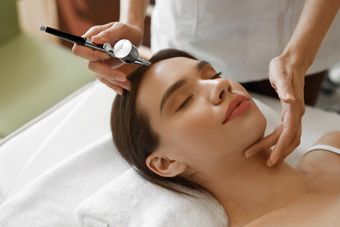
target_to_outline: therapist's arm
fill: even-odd
[[[340,5],[340,0],[306,0],[299,20],[297,25],[292,35],[281,56],[285,58],[290,60],[292,63],[295,62],[307,71],[309,67],[313,62],[317,52],[331,24],[339,9]],[[302,74],[301,77],[305,77]]]
[[[103,25],[97,25],[90,28],[82,37],[90,38],[93,43],[102,44],[107,42],[114,43],[121,39],[129,39],[134,45],[139,46],[142,42],[144,30],[144,23],[147,7],[149,3],[149,0],[120,0],[120,18],[119,22],[113,22]],[[122,94],[123,89],[130,90],[130,83],[125,72],[115,69],[125,63],[119,60],[111,58],[110,56],[102,52],[90,49],[86,47],[75,44],[72,49],[72,53],[88,60],[88,67],[91,71],[95,72],[98,79],[111,88],[119,94]]]
[[[150,1],[148,0],[121,0],[120,3],[120,22],[138,27],[140,30],[144,31],[144,22],[146,13],[147,5],[148,7]]]
[[[301,125],[302,117],[305,111],[304,96],[304,78],[307,71],[313,62],[320,46],[340,6],[340,0],[306,0],[297,25],[291,37],[282,54],[272,59],[269,66],[269,78],[273,87],[277,92],[281,101],[282,107],[282,124],[272,133],[257,143],[246,150],[245,155],[248,157],[260,151],[266,150],[274,145],[276,145],[270,156],[267,162],[267,166],[272,166],[279,162],[283,161],[285,157],[289,155],[300,143],[301,133]]]

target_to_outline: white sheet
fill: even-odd
[[[93,143],[104,136],[110,133],[109,119],[112,102],[115,94],[108,88],[101,83],[96,81],[96,86],[94,91],[89,98],[58,133],[54,138],[34,160],[20,176],[24,167],[43,141],[51,132],[65,117],[86,93],[88,89],[91,89],[92,83],[89,88],[59,107],[47,116],[37,122],[24,130],[0,146],[0,192],[6,200],[15,194],[28,183],[43,173],[44,173],[79,150]]]

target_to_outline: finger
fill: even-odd
[[[104,44],[102,43],[108,42],[112,43],[121,39],[122,39],[126,32],[124,28],[125,28],[125,26],[121,24],[114,24],[114,25],[107,29],[102,31],[95,35],[91,37],[91,41],[100,44]]]
[[[103,52],[92,49],[88,47],[83,46],[76,44],[74,44],[72,48],[72,53],[74,54],[90,61],[94,61],[110,59],[111,57],[107,54]]]
[[[110,58],[110,59],[101,60],[101,62],[111,67],[112,68],[117,68],[125,64],[121,59],[114,58]]]
[[[119,40],[124,39],[128,39],[133,43],[136,45],[140,45],[139,44],[134,38],[136,32],[142,32],[137,29],[138,28],[133,28],[129,27],[125,24],[119,23],[114,23],[111,27],[105,30],[104,30],[97,34],[91,37],[91,41],[100,44],[107,43],[105,42],[113,43]]]
[[[280,163],[282,163],[286,157],[290,154],[299,146],[301,139],[301,126],[298,130],[298,132],[292,142],[283,152],[284,153],[279,154],[279,157],[277,158],[275,152],[272,152],[271,156],[273,156],[272,159],[277,159],[276,164],[275,162],[274,165]],[[272,157],[268,158],[271,159],[271,158]]]
[[[74,44],[74,45],[72,48],[72,53],[76,55],[84,58],[88,60],[93,61],[105,59],[109,59],[111,57],[110,56],[100,51],[99,51],[86,47],[80,45]],[[89,29],[86,33],[81,36],[85,38],[90,38],[90,37],[99,33],[102,31],[107,29],[112,26],[113,22],[103,25],[94,26]]]
[[[295,101],[294,90],[293,92],[292,86],[293,80],[292,75],[285,67],[279,59],[280,58],[275,58],[271,60],[269,67],[269,73],[270,83],[277,93],[281,101],[289,103],[291,103]]]
[[[111,83],[105,79],[101,77],[98,77],[99,80],[110,88],[114,90],[114,91],[120,95],[124,94],[123,93],[123,88],[120,87]]]
[[[287,78],[282,78],[282,77],[278,79],[278,81],[275,86],[276,87],[276,91],[281,101],[285,102],[286,103],[291,103],[295,101],[295,99],[293,89],[291,83],[293,81],[287,81]]]
[[[286,157],[295,150],[295,149],[299,144],[300,138],[297,136],[293,141],[285,150],[286,151],[280,154],[274,151],[271,154],[267,161],[267,166],[270,167],[271,167],[278,164],[283,162]],[[277,161],[272,161],[272,160],[276,160]]]
[[[112,84],[116,85],[125,89],[129,91],[131,90],[131,82],[128,80],[124,81],[124,82],[116,80],[112,78],[107,78],[101,75],[97,75],[98,79],[100,77],[104,79]]]
[[[101,75],[106,78],[109,78],[124,82],[125,81],[127,80],[127,75],[124,73],[118,70],[113,69],[113,68],[106,64],[102,62],[96,61],[90,61],[88,65],[88,67],[90,70],[95,72]]]
[[[297,135],[299,122],[295,119],[294,113],[290,110],[287,117],[284,118],[283,127],[283,129],[279,139],[278,140],[277,144],[274,149],[272,153],[270,158],[270,162],[271,162],[273,166],[278,160],[280,157],[289,146],[294,140],[294,139]]]
[[[246,149],[246,150],[244,153],[245,157],[248,158],[261,151],[267,150],[276,143],[282,130],[280,126],[279,127],[275,129],[272,133],[262,139],[261,140],[250,147]]]
[[[96,35],[104,30],[108,29],[115,23],[113,22],[109,22],[111,23],[106,23],[108,24],[94,26],[92,27],[82,35],[82,37],[87,38],[89,38],[95,35]]]

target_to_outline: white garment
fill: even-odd
[[[305,151],[304,154],[305,155],[310,152],[313,151],[318,150],[322,150],[334,153],[340,155],[340,149],[335,147],[323,144],[316,144]]]
[[[271,59],[281,53],[291,36],[299,18],[303,6],[304,0],[260,0],[256,1],[246,0],[162,0],[156,2],[152,17],[152,26],[151,45],[153,52],[166,48],[177,48],[189,52],[199,59],[207,60],[219,71],[221,71],[231,79],[241,82],[268,79],[268,66]],[[313,73],[330,68],[335,63],[340,61],[340,16],[338,14],[319,51],[314,63],[307,73]]]

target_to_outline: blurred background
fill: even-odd
[[[95,0],[76,0],[72,1],[62,0],[0,0],[0,7],[0,134],[0,140],[19,129],[21,130],[42,118],[86,88],[88,84],[95,80],[94,74],[88,70],[86,61],[71,54],[72,44],[58,39],[39,30],[42,24],[81,36],[92,26],[119,20],[119,0],[101,0],[99,5]],[[150,46],[150,17],[146,18],[146,31],[143,45]],[[129,67],[124,67],[123,70],[129,71]]]
[[[92,26],[119,20],[119,0],[103,0],[99,1],[91,0],[75,0],[71,1],[65,0],[0,0],[0,140],[27,127],[44,116],[58,106],[65,102],[88,86],[91,81],[95,80],[94,74],[88,70],[86,61],[71,54],[72,44],[58,39],[39,31],[40,25],[47,25],[80,36]],[[322,92],[319,97],[316,107],[340,114],[340,58],[339,63],[332,68],[322,84]],[[150,45],[150,20],[154,2],[152,0],[148,10],[148,15],[145,21],[145,32],[143,45],[145,52]],[[127,72],[132,69],[125,65],[122,70]]]

